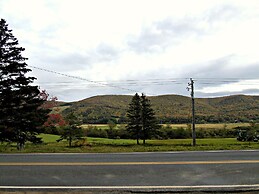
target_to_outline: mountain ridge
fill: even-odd
[[[225,96],[212,98],[195,98],[195,105],[196,119],[198,123],[208,122],[242,122],[259,121],[259,96],[247,95],[233,95],[229,96]],[[123,123],[126,121],[126,112],[132,97],[131,95],[100,95],[73,102],[71,102],[69,107],[63,111],[65,114],[69,112],[75,112],[83,118],[84,123],[105,123],[111,120],[116,122]],[[150,101],[158,119],[162,123],[186,123],[190,121],[191,117],[191,97],[172,94],[166,94],[168,95],[151,96],[147,98],[151,100]]]

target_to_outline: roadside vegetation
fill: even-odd
[[[196,124],[196,134],[197,138],[233,138],[237,137],[239,128],[244,128],[248,127],[249,128],[251,124],[247,123],[232,123],[228,124]],[[126,131],[126,125],[120,124],[122,125],[113,125],[112,127],[109,125],[82,125],[88,137],[110,138],[111,139],[131,139],[131,135]],[[157,129],[156,133],[153,137],[153,139],[182,139],[191,138],[192,133],[191,132],[191,124],[166,124],[164,125],[160,125],[160,129]]]
[[[94,138],[89,137],[82,141],[81,140],[73,143],[73,144],[70,148],[66,141],[57,142],[60,136],[56,135],[42,134],[39,136],[42,137],[44,143],[39,144],[27,143],[25,149],[21,151],[18,151],[15,144],[10,144],[4,143],[0,144],[0,152],[3,153],[64,153],[106,153],[129,152],[145,152],[168,151],[192,151],[215,150],[240,150],[259,149],[259,142],[241,142],[236,140],[236,138],[211,138],[197,139],[197,143],[196,147],[192,147],[192,139],[179,139],[157,140],[151,140],[147,141],[145,145],[137,145],[135,140],[123,139]]]
[[[136,140],[119,138],[120,130],[124,129],[125,133],[125,125],[84,125],[81,126],[83,130],[87,135],[87,138],[86,136],[74,141],[70,147],[65,139],[59,142],[56,141],[60,139],[60,135],[46,134],[40,134],[39,136],[42,140],[43,143],[37,144],[31,143],[27,143],[25,149],[21,151],[16,150],[16,144],[12,143],[2,142],[0,145],[0,152],[3,153],[56,153],[105,153],[128,152],[141,152],[164,151],[191,151],[214,150],[240,150],[259,149],[259,143],[252,141],[237,141],[237,137],[231,133],[237,133],[238,129],[252,126],[248,123],[235,123],[231,124],[201,124],[196,126],[203,132],[207,131],[206,134],[213,134],[213,137],[207,138],[209,137],[204,138],[198,137],[196,147],[192,147],[192,139],[187,135],[189,137],[169,139],[168,138],[162,139],[151,139],[147,141],[145,145],[137,145]],[[162,129],[168,130],[168,127],[178,135],[185,135],[188,134],[182,131],[188,131],[189,125],[184,124],[180,125],[163,125]],[[230,134],[234,137],[219,137],[223,134]],[[113,138],[108,138],[108,133],[110,130],[110,135],[113,134]],[[99,136],[106,136],[105,138],[95,137],[89,137],[92,136]]]

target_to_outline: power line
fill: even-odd
[[[184,78],[174,77],[163,79],[158,78],[141,80],[132,79],[120,80],[95,81],[84,78],[63,73],[43,68],[37,67],[30,65],[29,66],[29,67],[50,73],[67,77],[78,80],[85,81],[91,84],[94,84],[94,87],[109,87],[116,88],[121,90],[125,90],[136,93],[141,93],[141,92],[125,87],[141,86],[158,85],[156,86],[170,85],[174,84],[175,85],[184,85],[186,84],[186,80],[189,80],[189,78]],[[193,81],[195,81],[197,85],[214,85],[231,84],[236,83],[239,85],[258,85],[259,81],[254,81],[258,79],[254,78],[236,78],[232,77],[228,78],[224,77],[220,78],[206,78],[202,77],[204,78],[193,78]],[[62,84],[68,84],[73,82],[64,81],[66,82],[57,82],[61,84],[54,84],[50,82],[52,86],[56,86]],[[248,81],[252,81],[254,82],[252,83],[242,83],[242,81]],[[49,82],[44,82],[45,84]]]
[[[31,65],[28,65],[28,66],[33,68],[36,69],[50,73],[51,73],[67,77],[79,80],[86,81],[90,83],[97,84],[105,87],[109,87],[116,88],[121,90],[125,90],[136,93],[145,93],[143,92],[138,91],[131,89],[127,88],[114,85],[109,84],[107,83],[103,83],[96,81],[94,81],[87,79],[77,76],[70,75],[62,73],[47,69],[43,68],[36,67]],[[149,92],[149,95],[156,95],[154,94],[150,94]]]
[[[71,78],[80,80],[85,81],[96,84],[110,87],[116,88],[118,89],[130,91],[135,93],[136,91],[137,93],[139,92],[131,89],[130,89],[122,87],[116,86],[109,84],[102,83],[94,81],[87,79],[77,76],[70,75],[58,72],[52,70],[44,69],[46,68],[41,68],[29,65],[27,66],[43,71],[59,75]]]
[[[126,86],[130,87],[133,86],[140,86],[159,85],[173,85],[171,84],[178,85],[184,85],[187,83],[185,82],[167,81],[155,81],[151,82],[143,81],[139,80],[141,81],[133,82],[127,82],[113,81],[115,82],[107,81],[95,81],[98,82],[98,86],[97,83],[90,83],[91,84],[89,86],[95,85],[95,87],[107,87],[108,83],[110,87],[110,84],[117,87]],[[259,80],[258,82],[249,83],[245,83],[234,81],[236,82],[231,81],[227,81],[211,82],[208,81],[204,82],[200,82],[199,80],[195,80],[198,86],[199,85],[224,85],[228,84],[247,85],[257,85],[259,84]],[[66,82],[60,81],[62,82],[56,82],[54,83],[49,81],[45,82],[38,82],[40,83],[50,85],[55,85],[70,84],[74,84],[74,82],[64,81]],[[89,83],[80,83],[83,84],[89,84]]]

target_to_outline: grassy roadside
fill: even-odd
[[[253,142],[239,142],[234,138],[223,138],[201,139],[197,139],[197,146],[192,148],[192,139],[182,139],[160,140],[148,140],[146,145],[137,145],[135,140],[114,139],[96,138],[87,138],[85,144],[81,146],[68,147],[68,143],[64,141],[57,143],[56,141],[60,136],[45,134],[40,135],[45,143],[37,145],[27,143],[25,149],[21,153],[105,153],[128,152],[144,152],[167,151],[191,151],[214,150],[240,150],[259,149],[259,143]],[[19,153],[16,148],[15,144],[8,145],[4,144],[0,144],[0,153]]]

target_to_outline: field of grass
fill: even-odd
[[[240,150],[255,149],[259,149],[259,143],[253,142],[240,142],[233,138],[223,138],[201,139],[197,139],[197,146],[195,147],[192,146],[192,139],[184,139],[162,140],[147,140],[146,145],[136,145],[136,140],[113,139],[99,138],[87,138],[83,145],[81,146],[68,147],[68,141],[56,142],[59,136],[55,135],[42,134],[41,136],[43,139],[44,143],[36,145],[27,143],[25,149],[22,153],[83,153],[104,153],[127,152],[142,152],[165,151],[190,151],[213,150]],[[0,144],[0,153],[16,153],[18,152],[14,143],[9,145],[2,143],[4,144]]]
[[[196,128],[207,129],[217,129],[226,127],[226,129],[232,129],[239,126],[248,126],[251,124],[247,123],[215,123],[211,124],[196,124]],[[89,126],[97,127],[99,129],[107,129],[109,128],[107,124],[83,124],[82,126],[83,128],[87,128]],[[171,127],[175,129],[178,128],[186,128],[189,126],[186,124],[170,124]],[[163,126],[166,126],[168,124],[163,124]],[[117,128],[121,125],[117,125],[116,128]],[[125,124],[122,124],[122,126],[125,126]]]
[[[83,128],[88,128],[88,126],[98,127],[96,128],[100,129],[108,129],[109,128],[107,124],[84,124],[80,126]],[[117,128],[119,125],[116,126],[116,127]]]
[[[59,139],[59,136],[50,134],[41,134],[40,137],[41,137],[43,142],[46,143],[51,143],[56,142],[57,139]]]
[[[95,153],[112,152],[140,152],[163,151],[188,151],[211,150],[236,150],[255,149],[259,149],[259,143],[251,142],[240,142],[233,138],[217,138],[197,139],[197,146],[195,147],[192,146],[192,139],[181,139],[159,140],[147,140],[146,145],[136,145],[136,140],[117,139],[95,138],[87,137],[85,141],[82,146],[75,146],[70,148],[67,141],[63,141],[58,143],[56,140],[60,137],[56,135],[45,134],[41,134],[42,139],[44,143],[36,145],[30,143],[26,143],[26,148],[21,152],[30,153],[54,153],[70,152],[79,153],[90,153],[97,152]],[[248,123],[236,123],[226,124],[197,124],[195,128],[205,129],[220,129],[224,128],[228,129],[232,129],[238,126],[248,126]],[[0,143],[0,153],[14,153],[18,152],[15,144]],[[187,124],[172,124],[171,127],[176,129],[177,128],[188,128]],[[108,125],[91,125],[101,129],[108,129]],[[86,128],[90,125],[83,125],[84,128]],[[118,127],[121,125],[117,125],[117,129]]]
[[[196,124],[196,128],[209,129],[217,129],[226,127],[226,129],[232,129],[236,127],[248,126],[251,124],[247,123],[217,123],[213,124]],[[172,125],[173,127],[175,126],[173,125]]]

